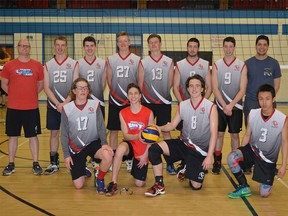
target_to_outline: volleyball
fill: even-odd
[[[160,134],[155,126],[147,126],[146,129],[145,127],[141,133],[141,138],[147,143],[152,144],[158,141],[159,139]]]

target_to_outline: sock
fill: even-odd
[[[243,172],[241,170],[240,172],[234,173],[233,173],[235,177],[239,183],[241,185],[249,187],[248,182],[247,184],[247,180]]]
[[[160,185],[164,185],[163,178],[163,176],[155,176],[155,181]]]
[[[100,170],[98,176],[98,180],[103,180],[107,172],[102,172],[104,171]]]
[[[220,156],[222,153],[221,149],[220,151],[216,151],[216,149],[214,152],[215,156]]]
[[[39,165],[38,161],[34,162],[33,161],[33,166]]]

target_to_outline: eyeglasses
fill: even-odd
[[[25,45],[22,44],[18,45],[18,47],[25,48],[30,48],[32,46],[28,45]]]
[[[88,86],[82,86],[84,87],[80,86],[76,86],[76,88],[74,89],[81,90],[85,90],[85,91],[89,89]]]

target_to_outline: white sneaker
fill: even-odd
[[[126,168],[127,172],[131,173],[132,168],[133,160],[126,160]]]

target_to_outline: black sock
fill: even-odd
[[[241,171],[237,173],[233,173],[235,177],[239,183],[241,185],[249,187],[248,182],[247,184],[247,180],[243,172]]]
[[[164,185],[163,178],[163,176],[157,176],[156,175],[155,180],[159,185]]]

